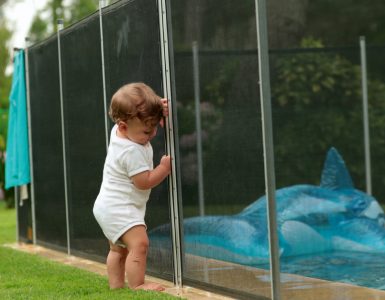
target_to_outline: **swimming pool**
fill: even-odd
[[[335,251],[309,255],[281,258],[280,262],[281,272],[286,273],[327,280],[334,281],[377,289],[385,290],[385,258],[383,254],[378,254],[359,252]],[[268,269],[268,265],[255,265],[255,267]]]
[[[319,185],[301,184],[280,188],[275,193],[277,228],[282,273],[294,274],[332,281],[336,281],[385,290],[385,214],[377,199],[355,188],[345,163],[336,149],[332,147],[327,154]],[[267,196],[262,196],[238,213],[229,215],[214,215],[194,216],[183,219],[183,239],[185,252],[192,255],[265,269],[269,269],[269,241],[267,223]],[[169,241],[170,224],[165,224],[152,229],[149,234],[152,245],[162,249]]]

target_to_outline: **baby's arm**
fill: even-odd
[[[133,182],[135,186],[139,189],[150,189],[158,185],[167,177],[170,172],[171,168],[171,160],[170,156],[163,156],[161,160],[159,165],[154,169],[150,171],[146,171],[138,174],[132,177]],[[168,101],[166,98],[162,98],[161,100],[163,107],[163,116],[166,117],[168,116]],[[165,120],[161,119],[160,124],[164,128],[164,121]]]
[[[161,160],[159,165],[154,169],[150,171],[146,171],[138,174],[132,177],[133,182],[135,186],[139,189],[150,189],[158,185],[167,177],[170,172],[171,168],[171,160],[170,156],[163,156]]]

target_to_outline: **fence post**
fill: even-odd
[[[370,144],[369,122],[368,103],[367,73],[366,54],[366,44],[365,37],[361,35],[360,40],[360,46],[361,68],[361,76],[362,90],[363,112],[364,139],[365,164],[366,188],[367,194],[372,195],[371,165]]]
[[[200,216],[204,216],[205,214],[204,186],[203,175],[202,143],[201,124],[200,97],[200,88],[199,65],[199,55],[198,44],[195,40],[192,45],[193,61],[193,74],[194,88],[195,110],[196,130],[197,152],[198,181],[198,188],[199,210]]]
[[[64,108],[63,90],[62,75],[61,50],[61,46],[60,33],[64,26],[63,20],[59,19],[57,22],[57,27],[58,53],[59,77],[60,96],[61,118],[62,143],[63,157],[63,161],[64,183],[65,203],[66,217],[66,221],[67,243],[67,254],[69,255],[71,254],[70,241],[70,235],[69,216],[68,193],[67,175],[66,156],[65,141]]]
[[[281,298],[280,287],[279,248],[277,230],[275,188],[274,146],[273,141],[272,115],[269,67],[268,38],[266,10],[266,0],[255,0],[258,49],[259,71],[260,94],[261,102],[262,124],[264,161],[267,207],[267,216],[269,239],[271,278],[271,284],[272,300],[278,300]]]
[[[165,5],[167,0],[158,0],[158,8],[160,32],[160,40],[162,67],[163,86],[164,92],[164,97],[168,99],[169,111],[169,116],[165,125],[167,154],[172,157],[172,170],[168,180],[169,186],[172,234],[173,250],[173,260],[175,285],[178,288],[182,287],[182,271],[181,236],[179,213],[179,207],[176,175],[175,142],[174,136],[176,135],[173,124],[173,110],[171,98],[172,94],[170,65],[170,55],[169,51],[172,46],[169,42],[169,28],[168,21],[169,5]]]
[[[16,242],[19,242],[19,237],[20,239],[19,232],[19,191],[18,193],[19,186],[15,186],[14,189],[14,199],[16,215],[16,232],[15,239],[16,237]]]
[[[32,230],[32,240],[33,244],[36,244],[36,222],[35,199],[34,179],[33,162],[33,152],[32,135],[31,114],[30,91],[30,87],[29,64],[29,41],[30,43],[28,36],[25,39],[25,62],[26,84],[26,91],[27,105],[28,127],[29,150],[30,162],[30,177],[31,181],[30,185],[31,191],[31,208]]]
[[[106,5],[106,1],[104,0],[99,0],[99,14],[100,32],[101,52],[102,71],[103,91],[104,111],[105,128],[106,142],[106,151],[108,150],[109,140],[108,119],[107,103],[106,90],[105,68],[104,49],[104,42],[103,29],[102,14],[102,10]]]

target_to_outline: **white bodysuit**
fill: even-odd
[[[144,217],[147,203],[151,189],[141,190],[135,187],[131,179],[131,177],[144,171],[153,170],[153,152],[151,144],[141,145],[124,138],[117,137],[117,125],[115,125],[111,132],[111,137],[103,172],[103,180],[99,194],[94,204],[93,211],[95,217],[105,235],[114,245],[122,235],[128,230],[134,226],[139,225],[145,225]]]

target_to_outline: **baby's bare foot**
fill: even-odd
[[[165,289],[162,285],[155,283],[151,282],[147,282],[135,288],[136,290],[140,289],[145,290],[164,291]]]

